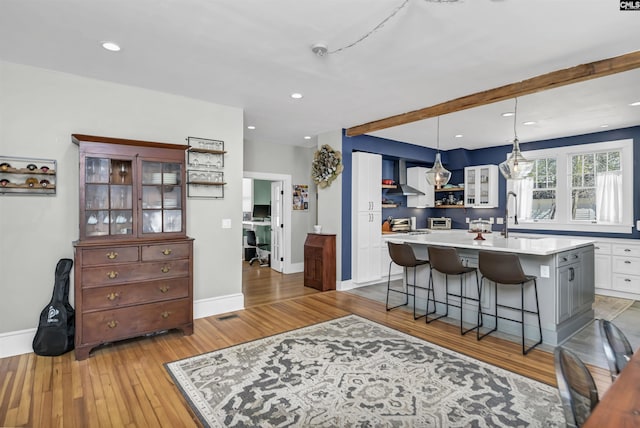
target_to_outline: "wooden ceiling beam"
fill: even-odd
[[[461,97],[428,107],[396,115],[348,128],[346,132],[346,136],[355,136],[442,115],[527,95],[546,90],[622,72],[640,68],[640,50],[631,53],[555,71],[518,82]]]

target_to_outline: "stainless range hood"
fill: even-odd
[[[406,161],[401,159],[398,162],[398,179],[396,182],[397,187],[394,189],[388,189],[386,194],[400,194],[406,196],[412,196],[425,195],[421,191],[410,186],[406,183],[407,179],[406,168]]]

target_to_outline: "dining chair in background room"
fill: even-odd
[[[600,319],[597,320],[605,354],[607,359],[608,364],[612,380],[614,382],[633,354],[633,350],[628,340],[622,331],[615,325],[611,321]]]
[[[416,289],[422,289],[426,290],[428,288],[417,285],[417,267],[429,264],[428,260],[417,259],[412,247],[409,244],[388,242],[388,249],[391,260],[389,264],[389,270],[387,286],[386,307],[386,311],[402,306],[408,305],[409,296],[413,296],[413,308],[414,320],[426,315],[418,316],[416,310]],[[403,267],[404,277],[404,283],[403,290],[395,289],[391,287],[391,272],[392,262]],[[405,303],[391,307],[389,307],[389,298],[390,292],[399,293],[405,295]],[[413,269],[413,283],[409,285],[408,278],[408,269]],[[413,293],[409,292],[409,287],[413,287]]]
[[[576,354],[558,345],[554,352],[554,362],[557,382],[565,417],[567,428],[577,428],[581,427],[599,402],[597,387],[591,374],[585,365]]]

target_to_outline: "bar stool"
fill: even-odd
[[[427,311],[426,322],[430,323],[448,315],[449,306],[460,308],[460,331],[462,335],[479,328],[482,324],[481,312],[478,308],[478,318],[474,327],[464,330],[463,325],[463,300],[469,300],[480,301],[474,297],[465,296],[463,280],[467,274],[474,272],[478,289],[478,297],[480,293],[477,270],[475,267],[468,267],[463,265],[458,255],[456,248],[450,247],[441,247],[429,246],[428,251],[430,267],[430,274],[428,290]],[[434,270],[445,275],[445,302],[436,300],[433,284]],[[450,293],[449,290],[448,277],[451,275],[457,275],[460,280],[460,294]],[[436,303],[443,303],[446,307],[445,313],[429,320],[428,315],[436,313]],[[460,304],[450,303],[449,296],[460,298]],[[429,295],[432,296],[431,300],[434,304],[434,310],[429,313]]]
[[[414,319],[418,319],[426,315],[417,316],[416,311],[416,289],[427,289],[427,287],[418,286],[416,280],[416,272],[418,266],[429,264],[429,261],[425,260],[417,259],[412,248],[409,244],[388,242],[389,254],[391,258],[389,265],[389,271],[387,287],[386,306],[386,310],[389,311],[398,307],[407,305],[409,296],[413,296],[413,311]],[[390,284],[391,270],[392,262],[403,267],[406,286],[406,290],[400,290],[392,289]],[[389,294],[391,291],[405,295],[405,303],[393,307],[389,307]],[[409,284],[407,272],[408,268],[413,268],[413,284]],[[409,287],[413,287],[413,293],[409,293]]]
[[[532,275],[525,275],[523,271],[518,255],[513,253],[505,253],[490,251],[479,251],[479,269],[482,275],[480,286],[480,292],[482,292],[485,278],[493,282],[495,293],[494,306],[495,310],[494,314],[484,314],[495,317],[495,327],[481,336],[479,328],[477,334],[477,339],[480,340],[491,333],[496,331],[498,327],[498,319],[503,319],[513,321],[521,324],[522,344],[522,353],[525,355],[542,342],[542,333],[537,288],[537,277]],[[516,307],[498,303],[498,284],[510,286],[520,285],[520,307]],[[525,312],[531,314],[535,314],[537,317],[540,340],[526,350],[525,346],[525,327],[524,318]],[[525,309],[524,300],[524,295],[525,285],[533,281],[536,307],[535,311]],[[520,311],[522,319],[518,320],[498,315],[498,307],[518,311]]]

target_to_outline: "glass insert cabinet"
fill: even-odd
[[[91,152],[96,146],[88,143],[86,148],[82,141],[78,142],[85,150],[81,149],[80,170],[81,168],[80,199],[80,233],[81,239],[109,236],[113,238],[147,237],[151,238],[170,233],[185,234],[184,195],[184,153],[180,151],[175,152],[179,157],[173,160],[160,160],[156,157],[145,159],[138,149],[131,151],[132,146],[123,151],[114,150],[113,153]]]
[[[180,329],[186,334],[193,333],[193,239],[186,236],[185,153],[188,145],[170,144],[115,138],[73,134],[72,141],[79,146],[79,239],[74,242],[75,254],[75,298],[76,321],[75,352],[77,360],[87,358],[91,350],[102,344],[171,329]]]

